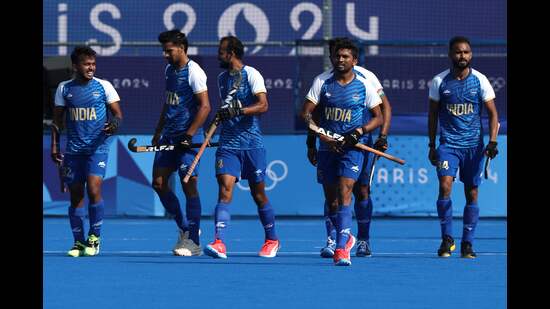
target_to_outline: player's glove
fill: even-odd
[[[492,159],[498,154],[497,143],[498,142],[490,141],[486,147],[485,152],[488,157]]]
[[[187,134],[184,134],[183,138],[180,142],[180,147],[183,149],[189,149],[191,148],[192,140],[192,136]]]
[[[378,138],[375,142],[374,144],[374,148],[380,151],[384,152],[388,149],[387,136],[387,135],[380,134]]]
[[[103,130],[106,134],[107,135],[111,135],[115,134],[119,127],[122,121],[122,119],[118,117],[113,117],[109,122],[105,123]]]
[[[350,132],[343,135],[344,139],[341,143],[340,147],[343,148],[351,147],[358,143],[361,136],[361,133],[356,130],[354,130]]]
[[[436,166],[438,165],[438,161],[437,152],[435,147],[435,143],[429,143],[429,155],[428,155],[430,163],[434,166]]]
[[[224,108],[220,109],[217,113],[217,117],[221,120],[224,121],[239,116],[243,114],[243,112],[242,108],[234,107],[226,107],[228,108]]]

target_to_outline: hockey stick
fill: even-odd
[[[221,120],[219,118],[216,113],[216,116],[210,125],[206,133],[205,138],[192,163],[188,169],[186,174],[183,180],[185,184],[188,182],[202,155],[209,142]],[[221,107],[223,108],[231,106],[233,99],[237,92],[241,82],[242,76],[238,70],[232,86],[232,87],[228,92],[224,101],[225,104]]]
[[[156,145],[146,145],[136,146],[137,140],[136,138],[132,138],[128,143],[127,147],[130,151],[138,153],[147,152],[173,151],[174,150],[179,149],[180,145],[176,144]],[[219,146],[219,142],[215,142],[207,145],[207,147],[215,147]],[[190,148],[198,148],[203,145],[198,143],[193,143]]]
[[[324,136],[337,141],[343,141],[344,137],[336,133],[331,132],[317,126],[311,121],[309,121],[308,127],[320,136]],[[375,149],[367,146],[363,144],[357,143],[355,147],[363,150],[371,152],[377,155],[400,164],[403,165],[405,164],[405,161],[401,159],[385,153]]]
[[[491,160],[491,159],[488,155],[486,158],[484,169],[484,178],[487,179],[488,179],[489,168]],[[500,123],[498,121],[497,126],[497,135],[498,137],[498,132],[500,127]]]
[[[373,178],[375,167],[375,165],[380,156],[376,155],[375,155],[373,159],[373,163],[370,170],[369,188],[369,190],[370,190]]]

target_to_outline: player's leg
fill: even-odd
[[[63,178],[69,189],[70,197],[70,205],[68,209],[68,214],[70,225],[74,240],[73,247],[66,253],[70,256],[77,257],[84,255],[84,250],[86,246],[86,242],[84,236],[84,221],[86,214],[84,204],[85,180],[83,168],[83,159],[78,156],[72,156],[66,153],[63,163]]]
[[[227,228],[230,222],[230,213],[229,208],[231,203],[234,186],[240,176],[242,158],[241,151],[232,149],[218,148],[216,152],[216,176],[219,188],[218,195],[218,201],[215,207],[214,219],[215,227],[215,234],[214,241],[205,247],[204,253],[215,258],[227,258],[226,252],[225,239]]]
[[[196,255],[202,255],[202,249],[200,246],[200,230],[201,208],[201,204],[197,186],[198,182],[198,176],[199,166],[197,165],[187,183],[183,182],[183,179],[187,173],[187,169],[191,164],[197,152],[193,150],[183,152],[181,157],[178,171],[180,178],[183,191],[186,197],[186,215],[189,229],[188,233],[183,235],[182,244],[181,248],[176,251],[177,255],[187,256]]]
[[[100,238],[104,215],[104,203],[101,192],[103,179],[108,161],[108,153],[97,153],[88,157],[86,169],[86,185],[89,202],[88,207],[88,212],[90,228],[88,233],[87,246],[85,250],[85,255],[90,256],[99,254],[100,250]]]
[[[337,168],[336,162],[338,155],[332,152],[326,151],[318,151],[317,178],[317,182],[322,184],[325,198],[324,212],[325,214],[325,223],[327,239],[326,245],[322,248],[320,253],[322,257],[329,258],[333,258],[336,245],[338,202],[338,191],[336,170]]]
[[[464,190],[466,202],[463,214],[463,231],[461,243],[461,257],[468,258],[475,258],[476,254],[473,249],[474,234],[479,218],[478,195],[478,188],[481,183],[481,175],[483,167],[483,148],[481,144],[480,147],[464,150],[463,153],[464,157],[462,162],[461,169],[460,179],[464,184]]]
[[[355,244],[356,238],[351,234],[352,214],[352,209],[351,205],[352,199],[352,191],[355,183],[359,177],[360,171],[364,158],[363,152],[358,150],[350,149],[340,156],[338,158],[337,174],[338,178],[338,202],[339,206],[337,220],[337,245],[333,259],[336,266],[347,266],[351,265],[350,251]]]
[[[264,244],[259,252],[259,256],[264,257],[275,257],[280,247],[280,242],[276,234],[274,210],[265,192],[265,173],[267,165],[266,158],[266,152],[265,148],[248,150],[243,151],[242,174],[242,178],[248,180],[252,197],[257,207],[260,220],[264,229]]]
[[[179,229],[179,237],[189,230],[188,222],[181,209],[179,200],[169,186],[169,179],[170,177],[177,167],[178,159],[178,155],[174,152],[156,152],[153,165],[153,174],[152,187],[157,194],[164,208],[174,219]],[[167,142],[162,140],[161,140],[161,142]]]
[[[438,199],[436,203],[437,207],[437,211],[440,222],[442,242],[438,251],[438,256],[443,257],[449,257],[455,249],[455,243],[452,234],[452,201],[450,197],[453,182],[459,167],[460,157],[454,149],[446,147],[445,145],[440,145],[437,150],[438,158],[438,163],[437,170],[439,185]]]
[[[338,204],[338,187],[333,184],[331,185],[326,183],[322,185],[325,198],[325,224],[327,236],[327,241],[325,247],[322,248],[320,252],[321,257],[328,258],[332,258],[334,254],[336,247],[336,243],[337,233],[336,228],[337,224]]]
[[[354,207],[358,227],[357,238],[357,243],[356,256],[361,257],[370,257],[372,254],[370,246],[370,226],[372,218],[373,208],[369,185],[358,181],[354,184],[353,193],[355,198]]]

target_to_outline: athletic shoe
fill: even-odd
[[[259,257],[271,258],[276,256],[278,251],[280,248],[280,241],[278,240],[274,240],[266,239],[259,253]]]
[[[350,266],[351,264],[350,252],[356,242],[356,238],[350,233],[344,249],[336,249],[333,258],[333,260],[336,266]]]
[[[216,239],[215,241],[209,244],[205,247],[204,252],[205,254],[215,258],[221,258],[226,259],[227,257],[226,252],[226,248],[224,244],[220,239]]]
[[[455,244],[454,240],[451,236],[447,235],[444,235],[439,249],[438,252],[438,256],[441,257],[449,257],[451,256],[451,252],[455,250]]]
[[[178,240],[172,251],[174,255],[179,256],[198,256],[202,255],[202,248],[193,241],[194,240],[189,239],[189,231],[184,232],[179,230]]]
[[[321,257],[326,258],[331,258],[334,256],[334,252],[336,248],[336,241],[329,236],[328,238],[327,236],[327,242],[325,247],[321,249],[320,253]]]
[[[68,256],[77,257],[84,255],[84,250],[86,246],[81,242],[76,240],[73,246],[67,253]]]
[[[372,255],[370,247],[370,244],[368,240],[358,240],[357,242],[356,257],[371,257]]]
[[[461,244],[461,257],[464,258],[470,258],[472,259],[477,257],[476,253],[473,250],[472,244],[471,243],[466,241],[462,241]]]
[[[99,254],[100,248],[100,238],[93,234],[88,236],[87,245],[84,250],[84,255],[87,256],[94,256]]]

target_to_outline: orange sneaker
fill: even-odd
[[[259,253],[259,256],[262,257],[271,258],[276,256],[278,251],[280,248],[280,241],[278,240],[271,240],[267,239],[263,245]]]
[[[225,259],[227,258],[226,251],[226,247],[224,243],[219,239],[215,239],[215,241],[209,244],[205,247],[204,252],[205,254],[215,258],[220,258]]]
[[[350,252],[356,242],[356,238],[350,233],[344,249],[340,248],[336,248],[333,258],[333,260],[336,266],[350,266],[351,264]]]

